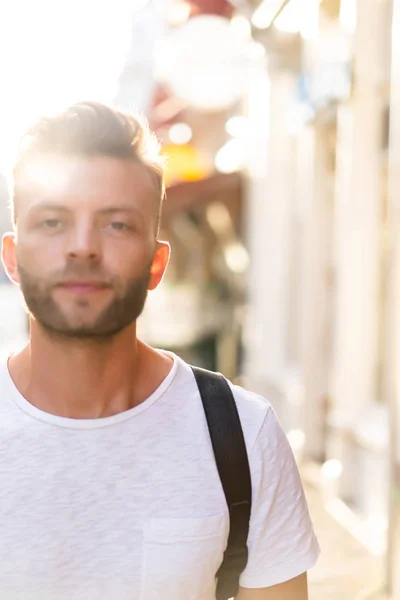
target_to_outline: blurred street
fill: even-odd
[[[370,553],[356,540],[325,510],[320,493],[311,484],[306,484],[306,492],[311,514],[321,549],[321,556],[316,566],[309,573],[309,600],[385,600],[386,596],[382,595],[383,563]]]

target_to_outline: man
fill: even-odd
[[[97,103],[80,103],[54,117],[41,119],[23,138],[14,170],[13,217],[15,232],[3,237],[2,259],[9,277],[21,288],[30,317],[30,342],[1,368],[0,433],[0,505],[1,529],[0,556],[0,598],[7,600],[212,600],[215,596],[215,575],[222,560],[229,528],[227,508],[215,464],[203,409],[191,368],[174,354],[153,349],[136,337],[136,321],[142,311],[147,293],[160,283],[169,260],[170,246],[157,238],[164,189],[162,167],[155,138],[136,120]],[[238,387],[233,387],[250,461],[253,494],[248,564],[241,576],[238,600],[307,599],[306,571],[316,562],[318,549],[293,455],[272,409],[266,401]]]

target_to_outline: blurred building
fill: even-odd
[[[398,356],[399,331],[396,327],[399,309],[398,248],[399,164],[398,89],[398,43],[395,34],[400,9],[389,0],[333,0],[275,3],[264,0],[252,15],[255,33],[268,49],[269,109],[268,149],[260,138],[259,152],[267,157],[263,173],[249,179],[249,209],[253,224],[249,240],[251,261],[247,334],[244,371],[250,385],[273,400],[298,456],[313,463],[326,496],[327,509],[381,559],[389,582],[398,570],[398,526],[400,475]]]

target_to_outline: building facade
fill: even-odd
[[[248,169],[248,241],[252,258],[249,276],[249,304],[244,371],[248,384],[272,399],[295,450],[304,465],[313,464],[329,511],[382,561],[382,584],[393,588],[398,548],[400,471],[399,410],[400,397],[398,385],[400,331],[397,327],[400,308],[399,247],[400,155],[400,46],[393,32],[400,24],[400,3],[389,0],[327,0],[314,4],[315,31],[288,26],[288,17],[259,35],[268,49],[268,64],[264,67],[268,84],[267,137],[254,138],[255,151],[266,157],[261,174]],[[262,123],[262,110],[252,112],[250,103],[249,118]]]

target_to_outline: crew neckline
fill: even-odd
[[[157,401],[166,391],[172,383],[176,375],[178,367],[178,358],[174,353],[162,350],[162,352],[173,359],[173,364],[168,374],[154,392],[142,402],[138,405],[127,410],[110,416],[91,419],[83,419],[64,417],[43,411],[32,404],[21,394],[14,382],[9,371],[8,365],[9,355],[3,362],[2,368],[4,376],[4,381],[14,403],[24,412],[36,419],[52,425],[70,429],[95,429],[110,426],[127,420],[145,411]]]

